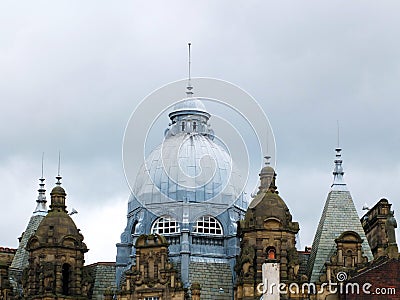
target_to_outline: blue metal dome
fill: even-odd
[[[185,286],[190,285],[189,270],[198,264],[213,263],[226,264],[232,271],[235,264],[235,258],[239,253],[237,233],[237,223],[244,215],[247,205],[243,195],[244,182],[234,165],[227,149],[222,142],[215,137],[209,123],[210,116],[201,100],[197,98],[190,97],[177,103],[169,115],[171,123],[166,131],[163,142],[151,152],[138,172],[131,196],[128,203],[127,225],[121,236],[121,243],[117,243],[117,283],[132,263],[136,251],[133,246],[137,238],[142,234],[156,233],[165,235],[169,243],[169,255],[173,262],[180,265],[180,275]]]
[[[168,136],[161,145],[151,152],[138,174],[134,189],[135,196],[144,204],[158,203],[168,201],[199,202],[210,201],[214,203],[227,204],[232,204],[241,195],[242,180],[238,171],[234,166],[229,154],[223,147],[212,140],[210,136],[191,132],[193,133],[180,133]]]
[[[177,103],[169,115],[172,123],[166,132],[164,141],[158,147],[152,151],[139,171],[136,180],[134,188],[134,195],[142,204],[162,203],[171,201],[194,202],[210,201],[214,203],[225,204],[232,204],[238,199],[242,191],[243,185],[239,172],[235,169],[230,155],[221,142],[216,139],[208,123],[210,116],[203,103],[200,99],[191,97]]]

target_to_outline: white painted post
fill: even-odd
[[[280,267],[279,263],[264,263],[262,266],[263,289],[263,300],[280,300],[279,286],[280,282]]]

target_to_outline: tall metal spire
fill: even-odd
[[[193,88],[191,84],[191,43],[188,43],[188,84],[186,88],[187,89],[186,93],[188,97],[192,97],[193,96],[193,92],[192,90]]]
[[[59,150],[58,166],[58,175],[56,177],[57,181],[56,184],[57,186],[61,186],[61,182],[62,176],[61,177],[60,172],[61,156],[60,152]]]
[[[45,182],[44,184],[45,179],[43,176],[43,169],[44,153],[42,153],[41,175],[38,192],[39,192],[37,200],[36,199],[37,205],[35,209],[34,214],[35,215],[45,215],[47,212],[47,208],[46,204],[47,202],[45,192]]]
[[[340,133],[339,120],[337,120],[337,148],[340,148]]]

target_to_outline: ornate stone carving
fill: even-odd
[[[177,277],[177,273],[173,266],[169,261],[168,256],[168,243],[165,237],[157,234],[151,234],[149,235],[142,235],[137,238],[135,246],[136,250],[136,262],[129,270],[124,273],[125,278],[121,284],[121,288],[118,299],[127,300],[139,299],[152,296],[156,293],[164,299],[179,300],[184,300],[185,292],[180,281]]]
[[[54,292],[54,284],[55,276],[54,267],[52,263],[48,262],[41,267],[40,273],[42,274],[43,278],[43,287],[45,292],[49,291]]]
[[[253,277],[254,275],[254,268],[255,250],[253,246],[245,245],[242,248],[242,250],[241,254],[237,260],[236,267],[236,271],[242,279],[247,278]]]

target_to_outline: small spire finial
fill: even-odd
[[[268,156],[264,156],[264,157],[266,161],[265,160],[265,165],[270,165],[270,162],[271,156],[267,155]]]
[[[58,165],[58,175],[56,177],[57,180],[56,185],[60,186],[61,185],[61,181],[62,177],[60,174],[60,170],[61,158],[61,153],[59,150]]]
[[[333,173],[334,177],[334,180],[332,186],[331,186],[333,190],[344,191],[348,190],[347,189],[346,183],[344,181],[344,170],[343,172],[341,153],[342,149],[338,147],[338,148],[335,149],[336,153],[336,158],[334,161],[335,165]]]
[[[339,150],[340,146],[340,133],[339,120],[337,120],[337,147]]]
[[[192,90],[193,88],[191,84],[191,44],[189,41],[188,46],[188,84],[186,89],[187,89],[186,93],[188,97],[191,97],[193,94]]]
[[[45,185],[44,181],[45,181],[43,174],[44,174],[44,152],[42,153],[41,170],[41,175],[38,192],[39,192],[37,200],[36,199],[37,204],[36,208],[34,212],[35,215],[45,215],[47,212],[46,201],[47,203],[45,192]]]

